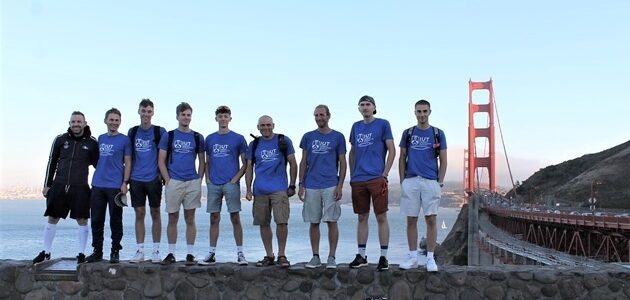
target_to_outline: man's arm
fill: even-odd
[[[247,162],[245,153],[242,153],[240,156],[241,163],[241,167],[231,180],[232,183],[236,183],[242,178],[246,171],[247,167]]]
[[[447,167],[447,150],[445,149],[441,149],[439,155],[439,164],[438,183],[443,184]]]
[[[246,199],[250,201],[252,200],[253,196],[252,188],[253,174],[253,168],[251,160],[247,160],[245,176],[246,186]]]
[[[128,190],[128,183],[130,179],[131,169],[131,164],[132,158],[131,160],[131,155],[125,155],[124,158],[124,165],[123,182],[120,189],[122,193],[126,194]]]
[[[199,161],[199,163],[197,173],[198,174],[200,179],[203,179],[204,174],[206,166],[205,154],[205,150],[201,152],[197,153]]]
[[[305,182],[305,176],[307,165],[307,157],[308,153],[306,150],[302,150],[302,157],[299,166],[299,177],[298,195],[299,199],[303,201],[304,200],[305,190],[304,184]]]
[[[205,173],[205,180],[206,184],[209,184],[210,182],[210,170],[211,166],[209,165],[210,159],[210,153],[209,155],[206,151],[206,156],[205,154],[207,164],[205,170],[204,175]]]
[[[295,186],[298,170],[298,166],[294,154],[291,154],[287,156],[287,157],[289,164],[289,172],[290,176],[289,185],[291,186]],[[289,189],[288,196],[290,197],[294,195],[295,195],[295,189]]]
[[[339,164],[339,176],[338,183],[335,190],[335,200],[339,201],[342,197],[343,191],[343,185],[345,180],[347,168],[347,164],[346,160],[345,153],[343,154],[339,154],[338,158]]]
[[[55,137],[51,148],[47,165],[45,180],[44,185],[42,193],[45,198],[49,189],[52,185],[58,162],[60,155],[60,151],[57,145],[58,138],[63,135]]]
[[[387,139],[386,142],[387,150],[388,152],[385,166],[383,174],[382,173],[383,177],[387,177],[392,166],[395,158],[396,153],[395,146],[393,140],[394,139]]]
[[[353,169],[354,171],[355,157],[355,150],[353,145],[351,145],[351,149],[350,149],[348,157],[350,170],[350,175],[352,175]]]
[[[407,160],[407,148],[405,147],[400,147],[399,167],[399,173],[400,183],[402,184],[403,181],[405,177],[406,168]]]
[[[159,150],[158,159],[158,167],[159,169],[165,184],[167,184],[170,180],[170,178],[166,164],[167,152],[166,150],[162,149]]]

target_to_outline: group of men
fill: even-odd
[[[309,234],[313,257],[304,267],[313,269],[323,265],[319,255],[320,223],[327,222],[329,246],[326,268],[337,268],[336,253],[339,231],[337,223],[341,214],[340,201],[349,161],[353,211],[358,215],[357,234],[358,253],[348,267],[360,268],[368,265],[366,252],[370,203],[376,216],[381,253],[377,266],[378,271],[389,269],[387,253],[389,244],[388,205],[388,174],[394,162],[396,151],[389,121],[375,117],[376,101],[368,95],[359,98],[358,107],[363,119],[353,124],[349,140],[351,148],[346,162],[346,141],[343,134],[329,127],[330,111],[326,105],[318,105],[313,112],[317,128],[304,134],[300,142],[302,154],[298,170],[293,143],[289,137],[274,133],[275,124],[270,116],[264,115],[258,119],[257,128],[261,135],[247,145],[244,136],[230,130],[231,110],[226,106],[219,106],[214,113],[219,129],[205,138],[190,128],[193,107],[183,101],[176,109],[178,128],[169,132],[151,122],[155,107],[149,99],[143,99],[139,104],[140,125],[131,128],[126,136],[118,132],[122,114],[115,108],[108,110],[104,120],[108,130],[95,141],[82,113],[73,111],[68,132],[57,136],[51,149],[43,192],[47,200],[47,222],[44,229],[44,248],[33,260],[33,264],[48,260],[57,222],[69,214],[79,225],[77,263],[96,262],[103,259],[103,239],[105,212],[108,207],[112,237],[110,262],[118,263],[122,236],[122,208],[120,199],[129,189],[135,213],[135,227],[137,250],[131,262],[139,263],[145,260],[144,248],[146,203],[148,199],[152,221],[153,248],[150,260],[155,263],[170,264],[175,262],[178,220],[183,206],[187,246],[186,265],[215,265],[221,208],[224,198],[233,228],[238,264],[248,265],[243,250],[243,233],[240,219],[241,199],[240,179],[245,175],[246,199],[253,202],[253,224],[258,225],[266,254],[256,265],[289,267],[290,263],[285,254],[290,210],[289,198],[296,194],[304,202],[302,213],[304,222],[310,223]],[[408,259],[399,265],[401,269],[417,268],[417,222],[422,208],[427,226],[427,271],[438,271],[433,254],[437,236],[436,217],[447,164],[446,141],[443,131],[429,125],[430,103],[422,99],[413,106],[417,124],[404,131],[400,143],[399,171],[401,188],[400,212],[407,217]],[[196,235],[195,210],[201,207],[201,180],[205,177],[207,189],[207,211],[210,215],[209,252],[199,263],[193,254]],[[162,189],[164,185],[167,222],[168,253],[163,260],[160,254],[161,223],[160,212]],[[91,217],[93,253],[84,256],[88,234],[87,220]],[[273,249],[272,217],[276,225],[277,258]],[[88,183],[88,165],[95,167],[91,191]]]

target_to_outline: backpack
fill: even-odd
[[[136,152],[135,145],[135,141],[139,127],[140,126],[135,126],[131,128],[131,129],[129,137],[131,142],[132,147],[131,148],[132,154],[131,152],[132,162],[132,169],[135,162],[135,157]],[[160,138],[160,132],[162,128],[160,126],[154,125],[154,133],[153,142],[155,145],[156,149],[158,149]],[[155,152],[159,155],[159,150]]]
[[[288,147],[287,143],[283,134],[277,134],[278,136],[278,147],[285,159],[285,166],[288,162],[288,158],[287,160],[288,154]],[[252,145],[252,167],[255,163],[256,157],[255,152],[259,143],[261,137],[250,134],[250,136],[254,138]]]
[[[439,128],[432,126],[434,131],[435,144],[433,146],[435,153],[435,158],[439,157],[441,141],[439,133]],[[407,130],[406,141],[406,148],[410,148],[409,147],[411,141],[411,138],[413,131],[416,126],[412,126]]]
[[[174,138],[174,130],[168,131],[167,155],[166,159],[170,165],[172,162],[172,146]],[[195,143],[195,160],[197,159],[197,155],[199,152],[200,148],[199,137],[199,133],[193,130],[194,139]]]

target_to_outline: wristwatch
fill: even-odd
[[[296,186],[294,185],[289,185],[288,188],[291,189],[295,190],[296,188]]]

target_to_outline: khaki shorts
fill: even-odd
[[[198,179],[186,181],[181,181],[172,179],[165,185],[165,211],[168,213],[177,213],[182,205],[185,210],[200,208],[201,206],[201,179]]]
[[[288,196],[285,191],[264,195],[255,196],[253,206],[253,225],[270,225],[272,212],[273,214],[273,218],[276,224],[288,224],[290,210]]]
[[[373,205],[375,214],[377,215],[388,211],[388,182],[382,177],[381,177],[365,182],[351,182],[352,194],[352,199],[353,209],[356,214],[365,214],[370,212],[370,201]]]

